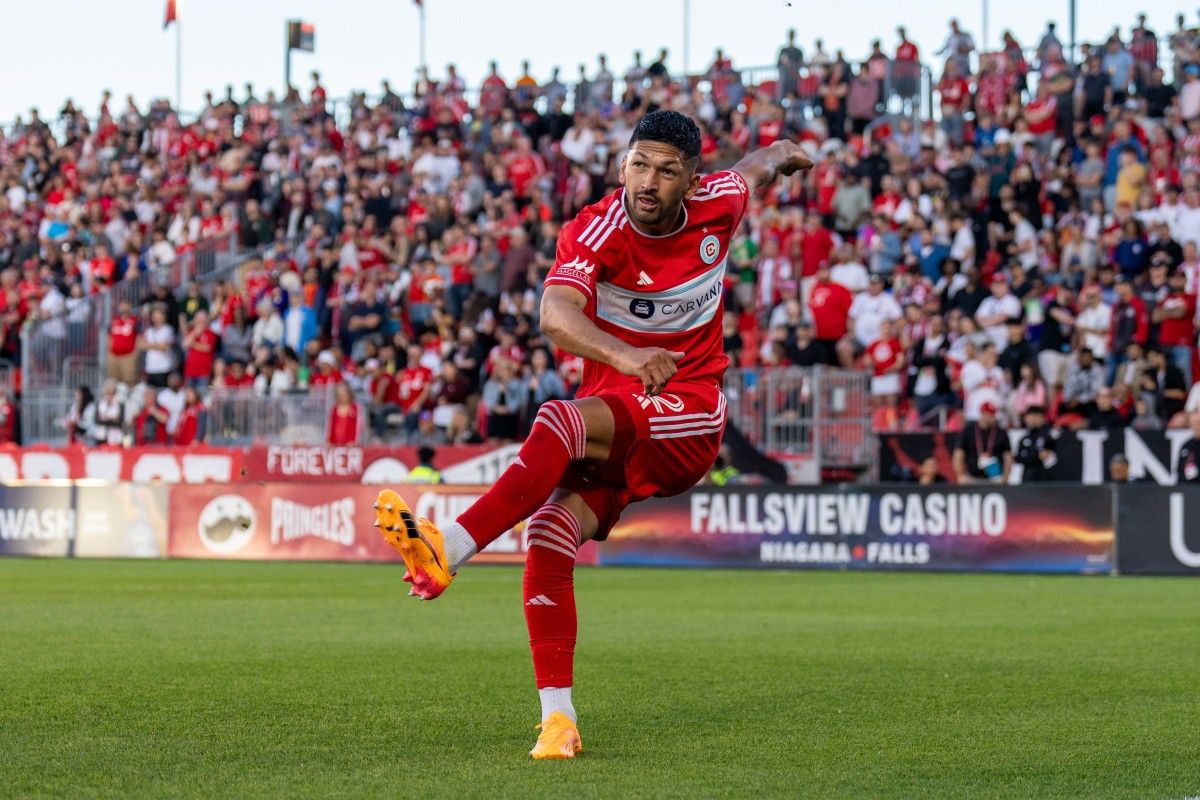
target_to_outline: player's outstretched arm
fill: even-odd
[[[773,181],[777,175],[790,175],[798,171],[811,169],[815,164],[797,143],[786,140],[779,140],[766,147],[750,152],[731,168],[744,178],[752,190],[756,187]]]
[[[670,378],[677,370],[677,363],[685,354],[658,348],[640,348],[634,347],[601,330],[585,313],[586,299],[582,293],[568,286],[550,285],[545,288],[541,304],[541,330],[559,347],[576,356],[607,364],[624,374],[639,378],[646,392],[652,395],[660,393]]]

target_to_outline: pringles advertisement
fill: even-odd
[[[1111,490],[1104,487],[1010,487],[990,486],[926,488],[908,485],[862,487],[784,487],[696,489],[679,497],[654,499],[629,507],[599,552],[600,565],[717,566],[749,567],[1088,573],[1110,574],[1113,567],[1114,520]]]

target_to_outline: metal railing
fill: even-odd
[[[84,385],[97,390],[107,374],[108,334],[114,311],[122,301],[128,301],[136,310],[157,282],[164,282],[177,292],[191,280],[210,281],[214,275],[225,275],[244,258],[237,253],[237,237],[231,233],[199,241],[195,248],[181,253],[171,265],[127,278],[94,295],[68,300],[65,312],[59,316],[29,321],[21,332],[21,356],[22,436],[25,443],[54,441],[58,431],[45,417],[60,419],[68,412],[75,388]]]
[[[790,367],[781,369],[753,369],[731,370],[726,375],[724,391],[728,402],[728,419],[758,448],[769,454],[813,458],[821,467],[863,467],[873,464],[874,452],[869,395],[869,376],[864,372],[818,367]]]
[[[245,446],[257,443],[282,444],[319,444],[327,441],[327,429],[334,403],[334,392],[312,389],[306,393],[287,394],[281,397],[264,397],[247,390],[228,391],[212,390],[208,402],[208,436],[208,444]],[[366,413],[360,407],[360,415]]]

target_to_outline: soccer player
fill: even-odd
[[[695,122],[681,113],[662,110],[646,114],[637,125],[619,172],[622,188],[585,209],[560,232],[555,265],[547,278],[541,305],[541,328],[559,347],[586,360],[582,384],[575,401],[551,401],[541,405],[530,433],[511,466],[474,505],[441,531],[426,519],[417,519],[394,490],[379,493],[375,525],[404,558],[412,595],[431,601],[447,588],[460,568],[479,550],[528,517],[523,597],[542,715],[541,733],[531,754],[535,759],[570,758],[582,750],[571,693],[577,625],[572,574],[577,550],[586,539],[604,540],[626,505],[649,497],[677,495],[701,481],[716,459],[727,414],[721,384],[728,361],[722,349],[722,291],[729,246],[755,186],[814,165],[797,144],[783,140],[749,154],[730,170],[702,177],[697,172],[702,138]]]

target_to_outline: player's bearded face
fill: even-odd
[[[626,211],[638,226],[657,234],[670,232],[678,217],[683,200],[696,191],[699,179],[692,164],[687,161],[679,150],[668,144],[642,140],[635,143],[623,161],[620,174],[621,182],[625,187],[625,201]]]

